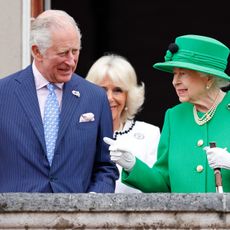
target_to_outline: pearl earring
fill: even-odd
[[[206,85],[206,89],[209,90],[210,88],[210,86],[208,85]]]
[[[128,109],[127,105],[124,109],[126,112]]]

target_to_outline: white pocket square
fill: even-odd
[[[96,120],[94,118],[94,114],[90,112],[91,113],[86,113],[81,115],[79,122],[88,122]]]

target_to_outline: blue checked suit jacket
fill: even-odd
[[[103,136],[108,136],[112,137],[112,119],[111,112],[105,91],[101,88],[87,81],[78,75],[74,74],[69,82],[64,84],[63,93],[60,126],[52,165],[50,168],[46,155],[46,147],[45,143],[43,125],[39,107],[31,65],[25,69],[11,75],[0,80],[0,188],[0,192],[60,192],[75,193],[96,192],[101,193],[114,192],[115,186],[115,181],[119,176],[115,164],[110,161],[108,147],[103,141]],[[85,113],[94,113],[95,120],[90,122],[79,122],[80,116]],[[73,90],[80,92],[80,98],[72,93]]]

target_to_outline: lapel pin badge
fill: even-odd
[[[80,97],[80,92],[75,90],[74,91],[73,89],[72,94],[78,97]]]

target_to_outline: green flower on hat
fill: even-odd
[[[179,49],[178,45],[175,43],[171,43],[168,48],[168,49],[164,58],[166,62],[169,61],[171,61],[174,53],[176,53]]]
[[[167,50],[166,54],[164,58],[166,62],[169,61],[173,60],[172,59],[173,54],[172,53],[171,51]]]

